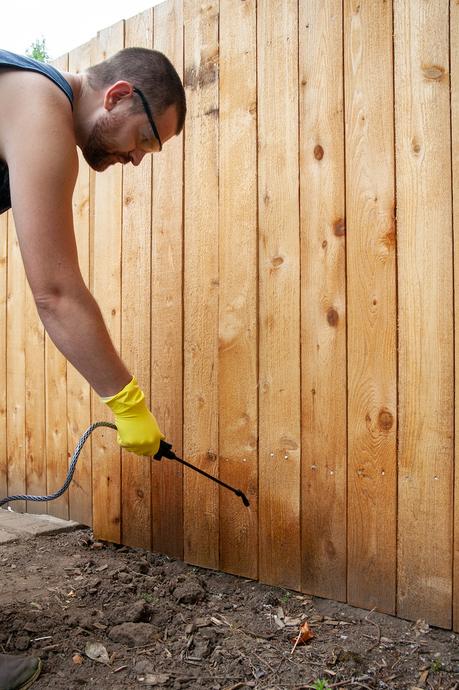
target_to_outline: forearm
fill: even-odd
[[[108,332],[98,305],[88,289],[84,286],[72,293],[36,301],[39,314],[47,333],[60,351],[82,375],[100,396],[108,396],[115,395],[130,381],[132,377],[116,351]]]

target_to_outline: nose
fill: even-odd
[[[138,166],[141,162],[146,152],[138,150],[133,150],[130,154],[131,161],[134,166]]]

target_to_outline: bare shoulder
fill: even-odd
[[[72,111],[68,98],[60,88],[45,76],[33,72],[9,71],[0,71],[0,158],[6,161],[11,171],[18,168],[39,166],[63,175],[67,179],[76,178],[78,163]]]

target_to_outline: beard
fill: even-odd
[[[102,172],[109,166],[118,162],[126,163],[130,161],[130,156],[124,153],[116,152],[116,143],[112,135],[117,131],[117,126],[124,122],[124,117],[118,117],[113,115],[104,114],[95,123],[89,135],[86,143],[82,148],[82,152],[85,159],[92,169],[98,172]]]

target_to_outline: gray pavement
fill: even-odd
[[[20,513],[0,508],[0,545],[6,544],[12,542],[35,537],[44,534],[50,535],[65,532],[71,531],[84,526],[77,522],[64,520],[47,514],[40,515]]]

